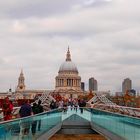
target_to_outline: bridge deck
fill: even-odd
[[[69,135],[63,134],[56,134],[49,139],[50,140],[108,140],[106,138],[101,135],[97,134],[82,134],[78,135],[70,134]]]
[[[48,137],[44,137],[44,138],[48,139],[63,127],[63,122],[68,119],[70,122],[73,121],[78,121],[74,125],[78,124],[80,120],[84,119],[86,120],[84,123],[88,123],[86,122],[87,120],[91,126],[91,128],[109,138],[110,138],[111,135],[114,139],[116,135],[116,140],[117,140],[118,136],[120,140],[120,138],[130,140],[139,140],[140,136],[140,119],[124,115],[117,114],[104,111],[96,109],[89,108],[85,108],[82,114],[79,108],[76,113],[76,110],[72,110],[72,112],[70,108],[67,112],[63,112],[62,109],[59,109],[32,116],[26,118],[13,120],[12,121],[4,122],[0,123],[0,140],[12,140],[19,139],[23,134],[21,133],[24,128],[23,124],[27,123],[29,127],[30,126],[29,134],[26,136],[24,140],[31,140],[33,139],[33,135],[31,131],[32,125],[35,121],[39,122],[40,119],[42,124],[41,127],[41,131],[37,130],[36,135],[36,139],[41,139],[41,137],[45,134],[49,133]],[[75,120],[77,119],[76,115],[82,118],[82,119]],[[74,118],[69,116],[74,115]],[[62,128],[65,128],[67,127],[66,126]]]

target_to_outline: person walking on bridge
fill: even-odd
[[[12,101],[11,103],[9,99],[7,96],[4,100],[4,101],[2,105],[2,109],[4,118],[4,122],[5,121],[12,119],[12,115],[13,107]]]
[[[41,100],[39,100],[38,103],[37,107],[38,109],[38,113],[40,113],[44,112],[43,106],[41,104]],[[41,120],[42,119],[38,120],[38,131],[40,131],[41,127]]]
[[[37,120],[34,120],[34,117],[33,119],[31,131],[32,130],[33,137],[34,136],[36,132]],[[38,114],[38,107],[36,103],[34,102],[32,107],[33,115]]]
[[[29,105],[28,100],[24,100],[24,101],[19,111],[20,116],[21,118],[26,117],[32,115],[32,108],[30,104]],[[28,135],[29,134],[30,126],[31,123],[29,119],[27,120],[26,118],[25,120],[21,120],[22,133],[23,137],[24,135]]]
[[[85,103],[84,99],[81,99],[79,103],[79,107],[80,107],[81,114],[83,114],[83,110],[86,105],[86,101]]]

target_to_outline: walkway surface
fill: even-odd
[[[68,135],[62,134],[56,134],[49,139],[50,140],[108,140],[106,138],[101,135],[97,134],[84,134],[76,135],[72,134]]]
[[[71,108],[69,106],[67,112],[64,112],[62,115],[62,121],[63,121],[71,116],[71,115],[76,114],[85,119],[89,121],[91,121],[91,112],[87,110],[84,110],[82,114],[81,113],[79,108],[78,107],[77,111],[74,109],[71,110]]]

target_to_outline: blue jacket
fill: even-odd
[[[22,117],[26,117],[31,115],[32,111],[32,109],[31,105],[27,104],[23,104],[21,107],[19,113],[21,118]]]

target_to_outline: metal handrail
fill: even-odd
[[[101,107],[107,107],[104,109],[109,111],[108,107],[113,109],[114,111],[115,113],[116,111],[114,110],[118,109],[121,111],[124,111],[122,113],[126,114],[126,113],[130,116],[134,116],[140,118],[140,108],[124,107],[126,106],[112,105],[100,104],[97,104],[93,105],[93,108],[97,108],[97,107],[101,109]],[[117,112],[120,113],[121,114],[119,111]]]

